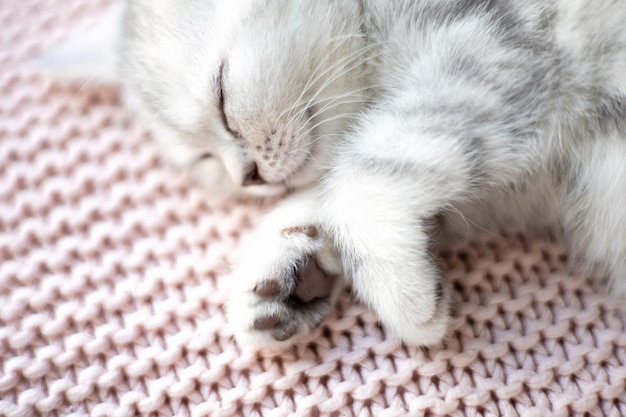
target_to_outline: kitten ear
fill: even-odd
[[[107,9],[103,15],[92,25],[72,34],[68,38],[36,58],[32,63],[35,69],[54,78],[69,81],[79,80],[92,82],[113,83],[118,81],[117,71],[118,43],[122,29],[122,22],[125,11],[125,1],[117,1]]]

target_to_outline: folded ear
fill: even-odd
[[[118,78],[117,73],[118,43],[122,29],[122,22],[125,9],[125,1],[118,0],[111,5],[95,23],[71,35],[59,44],[34,59],[32,63],[34,68],[57,79],[68,81],[78,80],[83,81],[106,83],[117,82]]]

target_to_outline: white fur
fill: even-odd
[[[263,280],[282,277],[286,272],[292,270],[303,257],[317,254],[323,268],[329,273],[341,276],[342,272],[340,261],[329,237],[322,233],[314,240],[302,233],[285,234],[282,230],[298,225],[320,224],[319,214],[315,209],[320,196],[316,189],[295,193],[275,208],[258,227],[251,241],[244,247],[240,256],[244,260],[233,274],[230,284],[229,319],[238,341],[246,346],[267,347],[279,347],[284,344],[274,340],[268,332],[255,330],[250,326],[258,316],[267,316],[284,308],[280,302],[266,302],[253,292],[254,287]],[[301,337],[312,330],[306,323],[301,322],[292,340]],[[335,302],[343,287],[343,281],[339,278],[335,283],[330,299]]]
[[[267,194],[303,189],[287,197],[260,225],[233,276],[229,316],[239,342],[259,346],[287,345],[311,330],[308,321],[299,321],[293,338],[278,343],[269,331],[254,329],[255,319],[278,314],[286,320],[296,308],[284,299],[262,297],[255,293],[256,284],[275,278],[289,286],[293,270],[305,259],[316,258],[326,272],[345,275],[357,295],[377,313],[384,325],[405,342],[418,345],[439,343],[448,328],[450,293],[429,256],[435,218],[441,218],[443,237],[469,237],[476,231],[513,227],[564,232],[576,257],[606,273],[618,294],[626,294],[626,115],[626,4],[608,0],[500,0],[489,4],[506,10],[481,9],[457,19],[427,12],[481,2],[341,0],[299,2],[248,0],[217,0],[213,1],[133,0],[127,17],[120,75],[128,103],[153,131],[167,158],[220,195]],[[240,188],[252,161],[269,184]],[[321,233],[313,238],[301,233],[285,236],[284,228],[315,225]],[[224,123],[217,86],[220,66],[223,70]],[[339,278],[328,297],[333,301],[342,287]],[[204,153],[214,153],[215,159],[198,159]]]

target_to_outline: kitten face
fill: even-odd
[[[242,0],[203,1],[199,0],[136,0],[130,2],[125,27],[121,74],[128,102],[152,128],[166,155],[176,164],[187,168],[203,183],[225,195],[237,190],[266,194],[308,184],[319,178],[330,155],[333,142],[338,140],[366,100],[364,57],[367,52],[360,32],[358,3],[345,0],[323,0],[318,2]]]

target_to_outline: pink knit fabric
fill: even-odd
[[[373,315],[344,295],[338,308],[308,340],[281,354],[243,354],[234,342],[223,312],[228,265],[263,209],[252,203],[215,205],[185,177],[163,166],[145,133],[118,102],[116,88],[65,87],[27,69],[26,60],[58,40],[71,29],[95,17],[107,1],[61,0],[2,0],[0,10],[0,416],[203,416],[208,415],[297,416],[400,416],[407,415],[510,416],[626,416],[626,318],[618,309],[623,301],[607,298],[601,285],[564,269],[566,253],[559,244],[512,234],[503,238],[487,237],[473,244],[461,244],[442,253],[442,266],[454,286],[457,300],[451,334],[442,347],[422,350],[399,345],[382,331]]]

